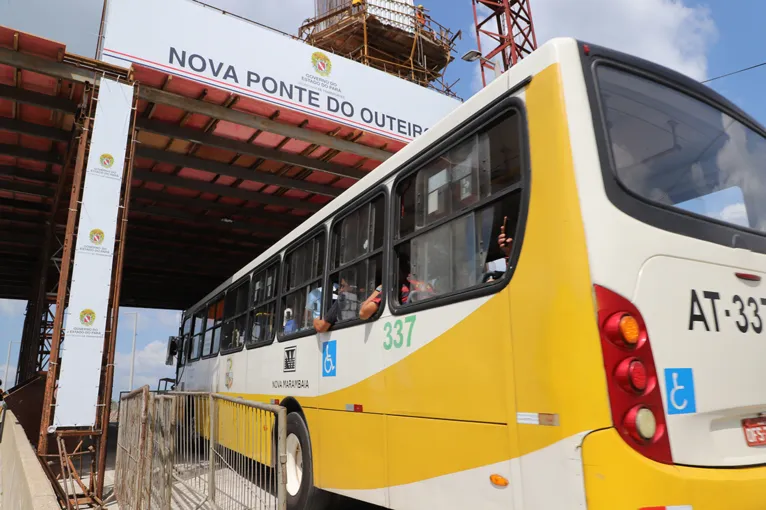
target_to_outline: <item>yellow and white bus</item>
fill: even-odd
[[[654,508],[763,510],[766,503],[766,269],[766,131],[715,92],[682,75],[638,59],[570,39],[558,39],[545,44],[266,251],[185,314],[178,371],[178,389],[212,391],[285,406],[288,411],[288,489],[290,510],[319,509],[330,492],[395,509],[546,509],[633,510]],[[312,318],[326,315],[336,298],[344,304],[337,323],[325,334],[314,331]],[[358,306],[380,284],[384,295],[376,314],[364,322],[357,317]],[[513,241],[507,260],[497,241],[502,224]]]

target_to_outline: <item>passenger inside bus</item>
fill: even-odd
[[[324,319],[320,318],[315,318],[312,323],[317,332],[327,332],[336,322],[341,321],[349,320],[357,317],[358,309],[359,308],[358,299],[357,287],[351,283],[345,278],[341,277],[338,289],[337,296]]]
[[[379,308],[382,300],[382,285],[378,284],[373,292],[362,304],[360,308],[359,315],[360,319],[367,320],[376,314]],[[410,285],[409,284],[409,277],[408,273],[409,263],[409,259],[400,259],[399,276],[399,288],[400,286],[399,303],[405,303],[408,301]]]
[[[502,277],[507,268],[513,241],[512,237],[506,235],[505,231],[507,223],[507,215],[504,218],[503,224],[500,228],[500,233],[498,236],[497,243],[499,248],[504,255],[504,258],[501,258],[487,262],[482,280],[483,283],[490,282]]]
[[[506,273],[511,245],[507,240],[514,237],[522,200],[521,152],[517,137],[508,137],[511,119],[499,120],[488,129],[469,136],[398,182],[395,191],[398,203],[398,220],[395,225],[394,246],[397,258],[409,258],[410,290],[408,305],[436,296],[452,295],[496,281]]]
[[[293,316],[292,308],[287,308],[284,314],[284,318],[283,329],[285,334],[289,334],[295,332],[297,328],[296,322]]]
[[[438,229],[399,247],[398,254],[400,265],[400,304],[416,303],[435,296],[468,288],[478,284],[485,284],[502,278],[507,268],[513,240],[510,232],[506,233],[509,218],[505,214],[500,225],[496,248],[483,250],[480,246],[489,244],[489,231],[482,234],[482,238],[477,243],[470,231],[474,222],[469,223],[466,234],[461,230],[445,230],[444,234],[450,234],[443,237]],[[494,216],[490,207],[490,214],[479,213],[480,216]],[[489,221],[485,217],[481,223],[500,223]],[[455,243],[461,236],[464,243]],[[462,245],[467,248],[463,250],[455,248]],[[411,258],[411,252],[414,252],[415,262]]]

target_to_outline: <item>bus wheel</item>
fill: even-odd
[[[313,463],[311,446],[307,426],[300,414],[294,412],[287,414],[286,467],[286,476],[287,502],[288,510],[324,510],[330,502],[329,494],[315,487],[313,481]]]

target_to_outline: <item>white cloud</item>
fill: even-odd
[[[708,8],[700,6],[689,7],[686,0],[585,0],[574,2],[567,0],[537,0],[533,11],[538,42],[545,41],[553,37],[564,36],[576,37],[585,41],[606,46],[651,60],[681,72],[699,80],[707,77],[707,50],[719,34]]]
[[[17,367],[15,363],[8,366],[7,375],[6,374],[6,367],[4,362],[0,367],[0,380],[2,383],[0,386],[4,391],[6,391],[11,388],[15,385],[15,380]]]
[[[156,389],[159,379],[169,377],[174,377],[174,366],[165,366],[165,358],[167,346],[166,341],[153,341],[141,349],[136,351],[134,370],[134,377],[133,388],[135,389],[147,384],[152,389]],[[115,398],[117,398],[120,391],[129,390],[130,376],[131,353],[117,352],[115,356],[115,368],[114,391]]]
[[[731,223],[748,227],[749,225],[748,217],[745,204],[743,203],[738,203],[736,204],[728,205],[722,209],[719,215],[721,220]]]
[[[4,299],[0,299],[0,316],[18,317],[23,315],[26,309],[26,301]]]
[[[538,45],[554,37],[567,36],[614,49],[647,59],[671,68],[700,80],[707,77],[707,51],[717,38],[717,28],[708,8],[701,6],[689,6],[689,0],[534,0],[533,13]],[[473,87],[480,87],[481,81],[478,64]],[[493,42],[482,39],[483,49],[493,47]]]

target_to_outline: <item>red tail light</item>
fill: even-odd
[[[596,285],[595,290],[598,307],[598,320],[613,422],[623,439],[633,448],[644,456],[661,463],[672,464],[672,458],[661,394],[646,325],[638,309],[627,299],[607,289]]]
[[[648,383],[648,375],[646,367],[640,359],[632,357],[626,358],[619,364],[615,370],[615,376],[621,387],[628,392],[642,393],[646,391]]]

